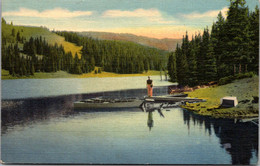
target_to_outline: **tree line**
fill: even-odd
[[[35,38],[31,37],[27,40],[22,34],[23,30],[17,31],[12,25],[7,27],[10,29],[10,34],[2,34],[2,47],[1,51],[2,55],[2,69],[8,70],[10,75],[18,77],[25,76],[34,75],[35,72],[55,72],[60,70],[75,74],[79,74],[91,72],[97,66],[108,72],[123,73],[142,73],[143,71],[154,70],[159,70],[167,65],[167,57],[165,52],[157,49],[144,46],[129,42],[98,40],[87,37],[80,36],[76,33],[72,32],[55,32],[58,34],[65,37],[66,41],[72,42],[79,46],[83,46],[81,52],[81,57],[77,53],[73,56],[71,52],[65,52],[63,46],[57,44],[51,45],[41,36]],[[2,25],[7,25],[6,21],[2,17]]]
[[[81,36],[74,32],[69,32],[63,31],[61,32],[57,31],[56,33],[59,35],[64,36],[66,41],[74,43],[79,46],[83,46],[81,54],[82,54],[81,59],[84,63],[86,62],[91,70],[93,70],[95,66],[102,67],[104,71],[124,74],[133,73],[141,73],[145,71],[152,70],[158,70],[162,69],[166,67],[167,59],[166,52],[158,49],[140,45],[132,42],[115,41],[107,40],[101,40],[90,38],[92,37]]]
[[[9,43],[10,44],[2,43],[2,51],[1,49],[2,57],[2,69],[8,70],[10,75],[15,76],[25,76],[34,75],[35,72],[55,72],[61,70],[69,72],[69,73],[78,74],[77,67],[79,62],[80,63],[79,59],[76,54],[74,59],[71,52],[65,53],[64,49],[62,45],[58,46],[57,44],[53,45],[48,44],[42,37],[36,38],[31,37],[28,41],[24,42],[22,49],[18,40],[15,44]]]
[[[220,11],[218,15],[217,20],[213,25],[210,33],[208,27],[205,28],[202,34],[198,33],[189,40],[188,33],[184,36],[181,45],[178,44],[175,52],[170,53],[167,66],[170,79],[175,82],[176,80],[179,84],[192,86],[207,83],[211,81],[216,81],[221,78],[240,73],[251,71],[258,74],[259,60],[258,61],[259,45],[259,10],[257,6],[254,11],[250,12],[246,4],[245,0],[230,0],[230,6],[225,19]]]

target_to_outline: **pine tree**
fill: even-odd
[[[212,42],[210,42],[208,46],[209,47],[206,55],[205,62],[205,66],[204,64],[205,70],[206,68],[204,75],[205,73],[205,82],[216,81],[217,79],[217,74],[216,59],[215,57],[214,50]]]
[[[172,53],[174,52],[170,53],[167,66],[168,74],[170,78],[171,83],[172,82],[176,82],[177,80],[177,76],[176,61],[176,57],[174,53]]]
[[[197,62],[198,76],[198,80],[199,84],[203,84],[207,83],[208,79],[206,73],[205,75],[206,69],[205,64],[207,60],[206,57],[207,59],[207,54],[209,46],[209,36],[210,38],[208,28],[206,28],[206,30],[205,28],[202,36],[202,40],[199,47],[200,47],[199,50],[199,54],[197,56]]]
[[[212,26],[211,36],[211,40],[214,51],[215,56],[216,58],[217,74],[217,78],[219,79],[226,76],[230,75],[229,73],[230,64],[228,63],[229,59],[227,58],[229,58],[227,50],[228,49],[226,44],[228,41],[227,32],[225,28],[226,28],[226,22],[221,12],[219,12],[216,23],[215,22]]]
[[[248,70],[253,71],[258,74],[259,70],[259,9],[257,5],[255,8],[255,11],[250,13],[249,20],[249,35],[250,39],[249,44],[249,60],[250,58],[248,65]],[[246,65],[246,69],[247,71],[247,67]]]
[[[249,13],[248,14],[248,9],[245,5],[245,0],[231,0],[227,18],[226,31],[228,38],[227,47],[226,45],[228,52],[228,61],[230,65],[230,66],[234,66],[248,63],[248,59],[247,59],[249,51],[248,52],[249,44],[248,46],[249,40],[249,21],[248,17]],[[232,70],[229,72],[232,73]],[[232,69],[232,67],[229,68]]]
[[[189,63],[189,73],[190,71],[188,79],[189,86],[194,86],[198,84],[197,74],[198,76],[197,67],[197,57],[196,59],[197,53],[197,49],[198,49],[194,38],[192,36],[192,39],[190,43],[190,56],[188,61]]]
[[[187,72],[188,74],[188,66],[187,59],[185,54],[182,54],[183,52],[181,48],[179,48],[178,43],[175,51],[176,59],[176,64],[177,78],[177,82],[181,85],[186,86],[184,85],[188,85]]]

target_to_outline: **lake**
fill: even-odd
[[[88,78],[68,78],[46,79],[23,79],[3,80],[1,81],[2,87],[2,99],[13,99],[30,98],[52,96],[89,93],[98,92],[121,90],[128,89],[141,89],[146,88],[146,84],[147,76],[138,76],[136,77],[108,77],[100,78],[96,77]],[[153,80],[155,86],[160,86],[177,85],[166,81],[161,81],[159,76],[150,76]]]
[[[109,110],[105,109],[95,110],[85,110],[79,111],[73,109],[73,102],[82,99],[101,96],[120,97],[142,97],[146,95],[146,89],[138,87],[135,89],[87,93],[74,93],[77,91],[69,91],[76,94],[70,94],[62,95],[60,91],[52,93],[60,95],[55,96],[44,93],[36,95],[41,97],[32,98],[23,94],[17,94],[14,100],[9,95],[8,100],[2,100],[3,103],[8,102],[7,106],[2,105],[2,126],[1,149],[1,160],[7,163],[25,163],[30,164],[34,163],[49,164],[165,164],[256,164],[258,160],[258,126],[251,123],[242,123],[229,119],[217,119],[196,115],[180,108],[162,109],[163,117],[156,111],[150,112],[143,112],[138,108],[133,109]],[[154,94],[159,95],[163,95],[168,93],[169,86],[159,86],[154,88]]]

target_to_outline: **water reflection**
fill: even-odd
[[[191,125],[196,126],[200,126],[200,128],[205,128],[205,132],[209,134],[210,138],[214,133],[219,139],[220,147],[224,149],[231,157],[231,163],[237,165],[241,164],[242,165],[250,165],[250,160],[254,157],[253,154],[255,154],[256,159],[258,156],[258,127],[254,124],[249,122],[245,123],[239,122],[235,123],[234,119],[220,119],[222,118],[217,119],[205,116],[200,116],[192,113],[186,110],[183,110],[183,121],[187,126],[189,134],[190,132]],[[153,126],[154,128],[153,112],[158,111],[159,114],[164,117],[163,112],[165,109],[150,107],[147,108],[148,116],[147,125],[150,131]],[[173,111],[175,110],[170,110]]]
[[[2,133],[4,133],[7,129],[7,128],[18,124],[22,126],[36,122],[41,121],[45,121],[49,119],[50,118],[56,118],[61,116],[66,117],[75,114],[73,110],[73,102],[70,102],[76,100],[80,100],[81,96],[79,95],[70,95],[72,96],[67,96],[51,98],[26,99],[25,100],[13,101],[2,101],[1,115],[2,117]]]
[[[45,121],[51,118],[65,117],[72,116],[75,114],[78,114],[78,112],[74,111],[73,102],[78,101],[84,99],[99,97],[112,98],[125,98],[134,97],[143,98],[146,93],[146,89],[135,89],[133,90],[128,90],[114,91],[94,93],[84,94],[80,94],[60,96],[39,98],[34,98],[11,100],[2,100],[1,111],[1,128],[2,133],[5,133],[7,129],[15,125],[19,125],[23,126],[29,124],[40,121]],[[165,95],[170,87],[166,86],[164,87],[155,87],[153,92],[157,95]]]
[[[2,132],[5,132],[7,128],[15,124],[24,125],[40,121],[45,121],[51,118],[67,117],[73,116],[78,113],[73,111],[73,102],[78,100],[102,96],[111,97],[141,97],[146,94],[146,90],[129,90],[127,91],[121,91],[102,93],[74,95],[33,99],[28,99],[13,101],[8,101],[12,104],[8,105],[2,106]],[[219,146],[225,150],[231,157],[230,163],[235,164],[250,164],[250,160],[254,157],[257,158],[258,154],[258,127],[250,123],[234,123],[234,120],[226,119],[216,119],[208,117],[203,117],[184,110],[183,111],[180,118],[187,127],[189,131],[192,130],[192,126],[200,126],[201,128],[205,128],[205,132],[208,133],[209,137],[217,137],[219,140]],[[157,129],[150,130],[157,124],[154,120],[159,113],[161,119],[170,115],[163,111],[166,110],[159,107],[147,109],[147,125],[150,131],[155,133],[159,131],[153,132]],[[165,94],[165,89],[155,89],[157,95]],[[146,123],[146,119],[143,119],[145,130],[147,130]]]
[[[147,125],[148,126],[150,131],[151,131],[151,129],[154,125],[153,116],[153,112],[156,111],[158,112],[160,116],[164,118],[164,114],[162,113],[163,107],[162,109],[163,104],[153,103],[148,103],[150,102],[146,103],[144,102],[141,107],[141,108],[144,112],[148,112],[148,116]]]
[[[152,128],[154,124],[153,117],[153,112],[148,112],[148,116],[147,125],[148,126],[150,131],[151,131],[151,127]]]
[[[230,119],[216,119],[208,117],[196,115],[185,110],[183,112],[183,118],[184,122],[190,130],[190,121],[193,121],[193,126],[200,125],[205,127],[205,131],[210,135],[214,132],[214,133],[220,140],[220,146],[226,150],[231,156],[231,160],[232,164],[236,164],[237,165],[242,164],[246,164],[246,165],[250,164],[250,160],[253,156],[254,151],[257,158],[258,154],[258,127],[250,122],[246,123],[234,123],[234,120]]]

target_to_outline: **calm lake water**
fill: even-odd
[[[139,77],[116,77],[94,78],[96,77],[90,78],[68,78],[46,79],[26,79],[4,80],[1,81],[2,87],[2,99],[17,99],[33,97],[41,97],[62,95],[77,94],[98,92],[111,91],[129,89],[135,89],[146,88],[146,84],[147,76],[141,76]],[[160,81],[160,76],[150,76],[153,80],[155,86],[162,86],[175,85],[167,81]]]
[[[163,117],[156,111],[148,113],[144,112],[137,108],[133,109],[111,110],[103,109],[99,110],[79,111],[73,109],[73,102],[82,99],[101,96],[122,97],[142,97],[147,94],[145,89],[135,89],[131,90],[121,90],[110,92],[64,95],[48,97],[6,100],[1,101],[7,102],[11,105],[2,106],[2,126],[1,149],[1,160],[7,163],[47,163],[52,164],[56,163],[77,164],[148,164],[256,164],[258,160],[258,127],[251,123],[235,123],[234,120],[224,119],[217,119],[195,115],[187,111],[180,108],[162,109]],[[160,87],[155,87],[154,92],[157,95],[167,94],[169,86],[162,86]]]

